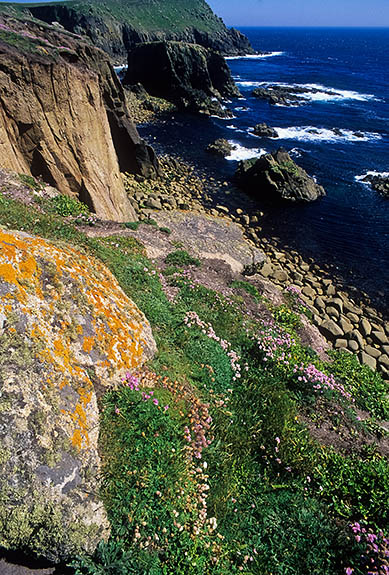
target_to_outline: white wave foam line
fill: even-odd
[[[285,128],[277,127],[273,128],[277,131],[279,139],[290,139],[309,142],[318,142],[323,141],[335,143],[347,141],[348,142],[362,142],[378,140],[382,138],[380,134],[368,132],[361,132],[359,133],[343,129],[335,132],[331,129],[308,127],[289,127]]]
[[[252,149],[246,148],[235,141],[229,139],[229,143],[236,148],[232,151],[230,155],[226,156],[226,160],[233,161],[238,161],[245,160],[261,156],[267,153],[267,151],[263,149],[257,149],[259,148]]]
[[[297,94],[297,96],[303,99],[314,101],[338,101],[345,100],[368,101],[378,101],[380,100],[371,94],[364,94],[349,90],[339,90],[334,88],[330,88],[319,84],[291,84],[280,82],[237,81],[236,84],[242,87],[268,87],[270,86],[291,87],[291,93],[293,93],[293,88],[306,88],[307,92]],[[317,92],[310,92],[311,88],[313,90],[317,90]]]
[[[258,59],[263,59],[271,57],[280,56],[284,54],[284,52],[282,51],[274,51],[272,52],[264,53],[260,54],[236,56],[233,56],[225,57],[226,60],[234,60],[249,59],[253,60]]]
[[[369,171],[364,174],[357,176],[355,176],[355,180],[363,184],[369,185],[369,182],[364,182],[363,179],[369,176],[385,177],[389,177],[389,172],[388,172]]]

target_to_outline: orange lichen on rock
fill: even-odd
[[[94,382],[102,386],[109,386],[118,380],[127,370],[132,369],[151,357],[155,351],[155,345],[149,324],[141,312],[124,293],[114,277],[102,263],[70,247],[59,247],[43,239],[18,232],[0,232],[0,282],[10,287],[0,291],[0,311],[6,315],[8,332],[18,332],[33,350],[32,357],[45,369],[40,381],[53,382],[49,387],[58,391],[57,404],[64,419],[63,425],[73,445],[80,449],[88,446],[89,438],[88,408],[92,396]],[[90,368],[93,372],[93,384],[90,378]],[[15,323],[14,316],[23,320]]]

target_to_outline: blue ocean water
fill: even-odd
[[[212,160],[213,167],[231,176],[239,159],[283,147],[292,152],[293,158],[325,187],[327,194],[325,198],[309,205],[297,205],[267,209],[263,224],[265,230],[320,261],[328,261],[338,266],[346,280],[370,291],[387,289],[389,278],[389,201],[355,178],[369,172],[389,172],[389,29],[306,29],[242,28],[255,49],[270,52],[266,57],[229,59],[228,63],[244,98],[228,104],[236,117],[228,120],[213,118],[209,120],[177,120],[177,129],[172,137],[165,134],[165,140],[170,140],[170,148],[209,164],[210,160],[203,152],[205,145],[216,137],[224,137],[239,145],[231,160]],[[313,87],[319,91],[314,94],[306,93],[305,104],[294,107],[273,106],[252,96],[253,87],[268,83],[275,83]],[[280,137],[276,139],[257,138],[249,130],[260,121],[278,129]]]

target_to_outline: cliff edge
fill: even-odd
[[[105,50],[115,60],[124,62],[128,51],[137,44],[151,41],[172,40],[199,44],[227,55],[253,53],[249,40],[236,29],[229,29],[204,0],[134,0],[130,2],[123,0],[110,0],[106,3],[102,0],[73,0],[68,2],[57,2],[50,4],[39,4],[32,7],[24,5],[35,16],[49,23],[56,21],[69,31],[83,34],[90,38],[93,44]]]
[[[152,149],[142,141],[130,117],[122,88],[105,54],[81,41],[73,35],[33,21],[0,14],[0,152],[3,167],[41,178],[64,194],[76,196],[101,218],[122,221],[134,219],[135,215],[125,193],[120,171],[152,177],[159,173],[158,163]]]

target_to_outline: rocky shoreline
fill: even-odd
[[[126,187],[131,202],[140,220],[152,218],[153,212],[166,211],[177,209],[198,212],[202,212],[240,224],[248,241],[253,247],[261,249],[266,254],[266,262],[255,272],[282,290],[294,285],[311,314],[312,322],[331,345],[335,348],[357,356],[360,362],[379,372],[385,379],[389,381],[389,324],[385,308],[381,309],[367,294],[344,284],[334,271],[319,265],[311,258],[305,258],[294,249],[283,246],[277,237],[263,237],[261,223],[262,212],[252,213],[234,205],[233,190],[227,182],[210,181],[183,161],[166,156],[160,160],[166,176],[160,180],[142,182],[142,178],[134,177],[127,179]],[[225,199],[223,203],[215,203],[215,194]]]

